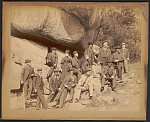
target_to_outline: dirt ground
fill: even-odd
[[[117,82],[116,92],[113,91],[112,92],[110,87],[106,86],[104,92],[101,93],[100,90],[100,83],[98,79],[99,78],[95,79],[97,88],[95,86],[94,96],[93,100],[89,100],[88,97],[88,95],[85,95],[85,94],[81,96],[83,98],[77,103],[66,103],[64,107],[60,109],[75,111],[81,110],[84,111],[92,110],[105,111],[137,111],[141,108],[139,108],[140,104],[140,98],[141,94],[140,91],[141,85],[140,74],[141,70],[140,67],[140,63],[135,63],[133,64],[129,64],[129,70],[128,74],[123,74],[123,80]],[[33,109],[35,109],[35,102],[33,106],[26,109],[27,111]],[[49,106],[53,106],[55,104],[53,103],[49,103]],[[54,109],[56,108],[52,107],[48,110]],[[46,98],[49,96],[45,95],[45,99]]]

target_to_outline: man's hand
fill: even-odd
[[[56,64],[54,64],[54,67],[56,67]]]
[[[129,60],[129,58],[126,59]]]
[[[58,88],[59,92],[61,89],[62,88]]]
[[[52,94],[54,94],[54,91],[52,91]]]
[[[104,78],[107,78],[105,77],[107,76],[103,75]]]
[[[68,88],[67,84],[66,86],[65,84],[64,87]]]
[[[118,62],[120,60],[115,60],[115,62]]]
[[[24,84],[23,80],[19,83]]]

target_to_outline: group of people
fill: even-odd
[[[61,66],[60,70],[57,66],[58,64],[58,60],[57,49],[54,47],[52,47],[51,50],[46,57],[46,63],[50,68],[47,75],[47,80],[49,84],[49,89],[50,93],[47,102],[44,97],[43,90],[44,85],[42,75],[42,68],[38,68],[37,70],[37,74],[34,73],[34,68],[30,66],[31,60],[24,60],[27,65],[23,67],[21,80],[21,84],[24,84],[24,91],[25,101],[30,100],[30,96],[33,89],[36,94],[37,92],[37,101],[36,110],[40,109],[41,105],[41,103],[43,108],[49,108],[47,103],[54,102],[55,100],[56,104],[55,107],[61,108],[65,105],[66,101],[67,95],[69,95],[68,103],[76,102],[74,103],[79,102],[81,95],[81,93],[85,91],[89,91],[89,99],[93,99],[94,83],[94,75],[92,66],[95,65],[100,65],[102,70],[99,74],[101,83],[100,90],[102,93],[107,82],[111,87],[113,91],[115,91],[116,85],[116,80],[121,80],[122,78],[122,72],[127,73],[128,69],[127,68],[127,63],[129,59],[129,52],[127,48],[126,47],[125,43],[122,43],[122,48],[118,46],[116,48],[115,46],[115,51],[111,51],[108,46],[108,42],[106,41],[105,41],[102,48],[100,49],[98,54],[95,54],[92,48],[93,44],[90,42],[88,43],[89,47],[84,51],[84,61],[81,65],[79,58],[78,57],[78,51],[74,51],[73,54],[73,58],[71,55],[69,50],[65,50],[65,57],[61,59]]]

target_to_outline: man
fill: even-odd
[[[72,66],[72,60],[70,56],[70,52],[71,51],[67,50],[65,52],[65,56],[66,57],[62,58],[60,65],[61,63],[62,74],[62,78],[61,76],[63,82],[63,80],[64,80],[66,75],[67,75],[68,72],[67,71],[68,67]]]
[[[46,57],[46,64],[50,67],[49,71],[47,75],[47,79],[49,79],[52,75],[54,70],[57,66],[58,62],[58,56],[56,52],[56,48],[54,47],[52,47],[52,52],[49,52],[47,56]]]
[[[89,68],[86,73],[87,74],[83,74],[80,79],[77,85],[76,85],[74,97],[75,98],[75,102],[78,102],[80,98],[81,92],[83,91],[87,91],[88,89],[90,94],[89,99],[92,99],[93,97],[93,85],[94,87],[93,80],[93,76],[90,74],[92,74],[92,70],[93,69]]]
[[[110,59],[107,61],[107,65],[103,67],[102,71],[102,75],[101,90],[100,89],[101,93],[104,89],[104,87],[107,80],[110,84],[111,82],[111,87],[113,92],[114,91],[116,87],[116,83],[115,72],[114,67],[112,65],[112,61]]]
[[[121,53],[123,57],[124,61],[123,60],[123,65],[124,73],[127,73],[128,71],[128,67],[129,55],[129,51],[126,47],[125,43],[122,43],[122,46]]]
[[[31,99],[30,98],[32,90],[32,76],[34,73],[34,69],[35,68],[31,67],[31,60],[27,59],[26,61],[25,59],[25,64],[27,64],[23,67],[21,75],[21,84],[24,84],[24,92],[25,102],[28,102],[26,101]]]
[[[73,52],[74,57],[72,59],[72,64],[74,76],[75,74],[77,77],[77,81],[81,78],[81,74],[80,69],[81,71],[80,66],[80,65],[78,57],[78,52],[76,51]]]
[[[61,81],[60,71],[57,67],[55,70],[54,68],[54,74],[50,79],[49,85],[50,91],[49,100],[51,103],[56,96],[60,89]]]
[[[33,77],[33,86],[34,90],[37,94],[37,98],[36,109],[39,110],[42,103],[42,108],[45,109],[49,108],[48,107],[47,103],[46,102],[42,91],[43,91],[44,84],[43,81],[43,77],[41,76],[42,74],[42,68],[38,68],[37,70],[37,74]]]
[[[115,69],[116,67],[116,72],[118,79],[119,81],[119,79],[122,80],[122,64],[123,58],[120,52],[120,47],[118,46],[116,47],[115,48],[116,52],[114,54],[113,52],[112,59],[112,60],[114,64],[116,66]]]
[[[92,48],[93,45],[90,41],[88,44],[89,46],[84,52],[85,61],[87,62],[88,66],[92,66],[94,60],[94,56]]]
[[[107,62],[111,55],[111,52],[109,48],[108,49],[108,44],[106,40],[104,43],[103,41],[103,47],[104,48],[100,49],[98,57],[98,62],[103,64],[103,66],[106,66],[107,64]]]
[[[65,78],[63,83],[62,83],[60,92],[59,97],[59,99],[57,99],[59,105],[56,107],[62,108],[66,102],[66,98],[68,93],[70,93],[69,100],[70,103],[74,102],[73,101],[74,89],[77,83],[76,77],[73,75],[73,69],[72,68],[68,68],[67,71],[69,72]]]

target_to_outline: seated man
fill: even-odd
[[[70,92],[69,101],[71,104],[73,100],[74,90],[74,89],[77,83],[76,76],[73,75],[73,69],[72,68],[68,68],[68,70],[66,70],[70,73],[68,74],[67,74],[64,80],[61,85],[61,89],[59,93],[58,93],[56,97],[58,98],[54,99],[57,101],[59,105],[55,107],[57,107],[62,108],[64,105],[66,101],[67,96],[68,92],[69,94]]]
[[[93,76],[90,74],[92,74],[92,70],[93,69],[89,68],[86,73],[87,74],[83,74],[80,79],[77,85],[76,85],[74,97],[75,98],[75,102],[78,102],[80,98],[81,93],[82,91],[86,91],[89,90],[90,95],[89,99],[92,99],[93,95]]]
[[[33,76],[33,86],[34,90],[37,94],[37,98],[36,109],[39,110],[42,103],[42,108],[45,109],[49,108],[48,107],[47,102],[46,104],[45,98],[42,91],[43,91],[43,87],[44,85],[42,75],[41,77],[42,72],[42,68],[38,68],[40,69],[37,69],[37,74]]]
[[[50,79],[49,83],[50,93],[49,98],[49,102],[52,102],[53,100],[56,96],[59,90],[60,90],[61,80],[60,70],[57,68],[55,69],[54,70],[54,74]]]
[[[101,75],[102,74],[101,89],[101,93],[104,89],[104,87],[107,80],[109,83],[110,81],[112,90],[113,92],[116,86],[116,82],[115,73],[114,67],[112,66],[112,62],[113,61],[109,60],[107,61],[107,65],[103,67],[102,71]]]

